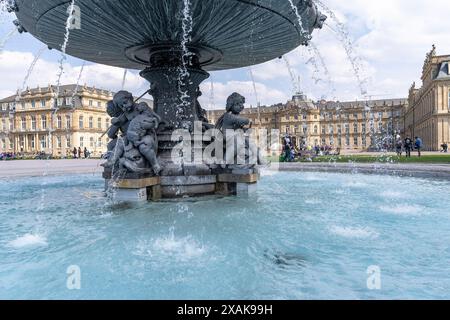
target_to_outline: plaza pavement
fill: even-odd
[[[4,161],[0,161],[0,178],[31,177],[35,176],[52,175],[79,174],[87,174],[91,173],[100,175],[104,169],[99,165],[104,161],[99,159],[80,159],[78,160],[24,160]]]
[[[450,180],[450,164],[395,164],[373,163],[273,163],[268,170],[311,172],[353,173],[387,174],[392,175],[434,178]],[[100,164],[104,161],[97,159],[82,159],[80,160],[29,160],[7,161],[0,161],[0,178],[5,178],[28,177],[48,175],[83,174],[92,174],[100,176],[103,170]]]

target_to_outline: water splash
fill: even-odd
[[[363,96],[367,95],[367,90],[366,85],[367,79],[363,79],[361,75],[363,72],[362,60],[355,52],[353,43],[349,35],[349,33],[345,25],[340,21],[332,10],[326,6],[323,2],[319,0],[315,0],[315,3],[330,16],[331,20],[336,24],[336,29],[331,26],[327,23],[324,24],[331,29],[336,34],[338,39],[344,48],[345,51],[352,68],[360,89],[361,95]]]
[[[124,89],[126,83],[126,79],[128,71],[128,69],[125,69],[124,72],[121,86],[121,90],[125,90]]]
[[[81,67],[80,72],[78,76],[76,86],[72,95],[71,100],[71,107],[74,108],[75,108],[75,99],[76,95],[77,95],[81,80],[82,74],[83,74],[86,63],[85,61],[84,61]]]

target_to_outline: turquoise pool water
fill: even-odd
[[[265,173],[259,187],[258,194],[248,200],[238,198],[204,199],[200,201],[170,202],[117,207],[107,202],[102,193],[103,182],[98,176],[86,175],[0,180],[0,299],[314,299],[413,299],[450,298],[450,183],[446,181],[379,176],[314,173]],[[371,265],[380,268],[380,290],[370,290],[367,285],[367,270]],[[67,284],[69,266],[77,266],[81,272],[80,281],[81,289],[69,290]]]

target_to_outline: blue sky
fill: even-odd
[[[329,19],[326,27],[313,33],[313,42],[320,52],[326,67],[321,66],[320,59],[316,57],[317,71],[311,60],[311,51],[302,47],[286,55],[296,77],[301,76],[301,88],[313,99],[325,98],[343,101],[370,97],[374,99],[406,97],[410,86],[413,81],[420,83],[420,74],[425,54],[430,50],[432,43],[437,45],[438,54],[450,54],[450,41],[448,40],[450,1],[446,0],[381,0],[376,2],[367,0],[322,0],[325,4],[333,10],[340,21],[344,23],[353,44],[352,54],[360,66],[359,75],[369,93],[364,97],[345,51],[333,30],[337,28],[336,22]],[[27,71],[36,54],[43,45],[28,34],[21,34],[13,37],[6,43],[0,55],[0,97],[12,94],[21,87]],[[202,85],[203,96],[202,105],[207,108],[223,106],[227,96],[234,91],[239,91],[247,97],[248,105],[256,105],[256,100],[248,68],[211,73],[211,78]],[[270,104],[287,101],[293,93],[293,84],[284,60],[277,59],[252,68],[256,84],[259,101],[263,104]],[[123,69],[87,63],[80,83],[112,90],[120,90],[123,74]],[[38,85],[45,86],[51,83],[56,83],[60,54],[57,50],[46,51],[39,59],[27,83],[31,87]],[[64,66],[63,83],[76,83],[83,61],[68,56]],[[126,89],[138,95],[147,89],[147,82],[138,76],[137,71],[130,71],[127,77]],[[13,15],[2,13],[0,17],[0,46],[6,34],[12,29]],[[211,80],[213,81],[214,94],[211,94]]]

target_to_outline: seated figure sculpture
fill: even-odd
[[[162,119],[154,112],[149,107],[146,103],[141,103],[135,108],[139,112],[130,123],[127,132],[127,138],[129,142],[133,144],[150,164],[155,174],[158,175],[162,169],[157,160],[156,152],[158,148],[157,133],[156,131]]]
[[[248,167],[252,167],[256,165],[266,164],[266,162],[263,158],[259,149],[256,144],[251,142],[248,133],[249,129],[251,129],[252,123],[249,119],[240,116],[240,114],[244,109],[245,97],[237,93],[233,93],[228,97],[226,105],[226,113],[221,117],[219,119],[216,125],[216,128],[222,131],[227,146],[234,146],[234,152],[227,151],[225,162],[228,165],[235,165]],[[256,161],[253,163],[248,161],[252,155]],[[244,148],[244,150],[239,150],[239,147]]]
[[[157,147],[156,131],[160,122],[160,117],[155,113],[151,109],[146,103],[136,104],[131,93],[124,91],[120,91],[114,96],[113,100],[108,103],[108,114],[113,117],[111,121],[112,124],[108,131],[108,137],[112,139],[108,147],[109,158],[107,162],[101,165],[106,168],[113,168],[119,165],[121,169],[125,169],[130,172],[142,173],[151,172],[151,170],[144,170],[147,165],[147,160],[156,175],[160,174],[161,168],[156,158]],[[138,151],[142,159],[139,159]]]

